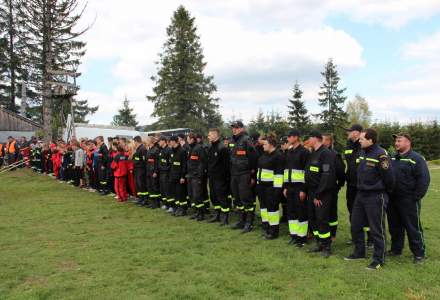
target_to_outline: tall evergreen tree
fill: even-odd
[[[325,65],[325,71],[320,73],[324,78],[324,83],[321,85],[319,95],[319,105],[323,108],[322,112],[317,115],[322,122],[323,129],[334,132],[346,125],[347,120],[347,116],[344,110],[344,104],[346,100],[346,96],[344,96],[346,89],[338,86],[340,79],[336,67],[331,58]]]
[[[21,0],[2,0],[0,3],[0,53],[1,57],[0,68],[0,94],[0,101],[5,107],[12,111],[17,111],[18,107],[16,101],[17,96],[20,97],[23,83],[28,81],[28,74],[29,70],[27,44],[28,35],[24,28],[25,19],[19,8],[22,2]],[[26,93],[30,94],[30,90]]]
[[[25,19],[24,28],[30,34],[30,39],[27,45],[30,56],[30,61],[34,67],[30,79],[37,94],[31,107],[34,111],[40,111],[42,115],[43,126],[46,140],[50,140],[57,131],[56,125],[52,122],[58,111],[53,109],[62,103],[58,101],[64,101],[63,97],[54,98],[52,94],[52,86],[51,82],[63,80],[50,72],[53,70],[64,70],[76,72],[80,63],[80,59],[85,53],[85,43],[78,39],[87,29],[80,31],[76,31],[76,27],[84,11],[85,7],[78,12],[79,0],[21,0],[20,5],[20,9]]]
[[[308,111],[302,98],[303,92],[300,88],[298,82],[296,82],[293,89],[293,94],[292,99],[289,99],[288,112],[288,121],[290,126],[298,129],[303,132],[307,130],[310,126],[310,118],[308,115]]]
[[[88,100],[84,99],[86,100],[76,100],[73,102],[73,106],[74,122],[77,123],[88,123],[87,116],[92,115],[98,110],[99,106],[89,106],[88,101]]]
[[[146,98],[154,104],[153,116],[159,118],[154,126],[162,128],[188,127],[202,131],[215,126],[220,126],[222,122],[218,109],[218,99],[213,96],[216,89],[212,76],[205,76],[204,71],[206,65],[199,37],[196,32],[195,20],[183,6],[179,6],[172,16],[171,24],[167,29],[167,39],[163,47],[163,53],[159,54],[158,71],[157,75],[151,78],[154,82],[153,95]]]
[[[124,126],[135,127],[139,124],[136,120],[136,114],[133,114],[133,109],[129,107],[129,100],[125,97],[122,108],[118,110],[118,114],[113,117],[113,121],[112,124],[116,126]]]

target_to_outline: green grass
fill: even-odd
[[[109,197],[104,197],[59,183],[48,177],[21,170],[0,175],[0,299],[372,299],[440,299],[440,170],[432,170],[433,179],[429,194],[423,201],[422,215],[429,258],[424,266],[416,266],[412,264],[410,251],[406,248],[403,257],[388,259],[385,267],[376,273],[364,270],[369,261],[344,262],[343,257],[352,251],[345,243],[348,238],[348,227],[344,201],[340,199],[340,227],[332,258],[325,259],[288,246],[285,225],[280,239],[273,241],[261,240],[259,230],[246,235],[208,223],[198,223],[185,218],[174,218],[162,211],[136,207],[131,204],[119,204]]]

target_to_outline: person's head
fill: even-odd
[[[162,149],[163,148],[167,147],[167,138],[165,136],[161,136],[159,139],[159,145]]]
[[[223,142],[224,146],[229,147],[229,145],[230,141],[228,137],[224,137]]]
[[[309,147],[315,150],[317,150],[322,144],[323,137],[320,131],[316,130],[312,130],[314,131],[311,131],[307,140],[307,143]]]
[[[189,133],[187,137],[187,142],[188,144],[192,144],[196,143],[196,135],[193,133]]]
[[[108,145],[112,145],[113,141],[115,138],[111,137],[109,137],[107,138],[108,144]]]
[[[372,128],[368,128],[361,132],[360,138],[359,141],[361,145],[361,148],[365,149],[377,143],[378,136],[377,132],[373,129]]]
[[[405,153],[409,151],[412,147],[412,139],[410,135],[405,133],[401,133],[397,134],[393,134],[394,142],[394,146],[397,152],[401,153]]]
[[[142,138],[139,136],[135,136],[133,140],[135,144],[136,148],[137,147],[142,144]]]
[[[300,142],[300,139],[301,135],[300,131],[296,129],[293,129],[289,131],[287,138],[287,140],[290,145],[294,145]]]
[[[176,148],[180,146],[179,141],[177,136],[171,136],[169,140],[169,146],[172,148]]]
[[[8,142],[11,142],[15,139],[11,136],[8,137]]]
[[[354,142],[360,139],[360,135],[363,130],[363,128],[361,125],[357,124],[353,124],[350,128],[346,130],[347,132],[348,139]]]
[[[20,138],[20,142],[23,143],[25,143],[27,139],[25,138],[27,137],[23,136]]]
[[[116,139],[114,139],[112,145],[111,143],[111,147],[112,151],[117,151],[117,149],[120,144]]]
[[[331,134],[323,134],[323,138],[322,142],[325,147],[332,149],[334,144],[333,135]]]
[[[276,149],[277,145],[277,138],[275,134],[276,133],[270,133],[263,137],[263,144],[262,144],[264,152],[270,153],[274,151]]]
[[[119,140],[119,144],[123,146],[124,148],[127,143],[127,139],[124,137],[120,137]]]
[[[120,143],[118,143],[116,147],[116,151],[121,153],[124,152],[125,152],[125,144],[123,145]]]
[[[220,138],[220,130],[216,128],[213,128],[209,130],[208,135],[208,139],[210,143],[212,143],[217,142]]]
[[[95,139],[98,146],[100,146],[104,143],[104,139],[103,136],[97,136],[99,137],[95,137],[97,138]]]
[[[262,146],[264,142],[264,136],[260,134],[259,133],[257,137],[256,135],[257,146],[258,145]]]
[[[240,133],[244,132],[244,125],[242,121],[238,120],[234,122],[231,125],[232,134],[235,136],[240,134]]]
[[[182,133],[181,133],[177,135],[179,144],[183,146],[186,142],[186,138],[184,134]]]

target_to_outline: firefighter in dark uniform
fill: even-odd
[[[251,231],[253,226],[255,205],[255,189],[256,179],[257,157],[256,151],[244,130],[244,125],[241,121],[237,121],[231,124],[233,136],[230,144],[231,178],[231,190],[234,198],[243,208],[240,218],[237,224],[234,225],[233,229],[242,229],[243,233]]]
[[[206,176],[205,175],[203,179],[204,181],[202,186],[203,192],[203,194],[205,213],[209,214],[210,202],[210,198],[208,190],[208,177]],[[200,144],[206,153],[206,155],[207,157],[209,145],[208,147],[208,145],[204,143],[202,134],[198,133],[196,136],[197,143]]]
[[[357,179],[357,193],[353,208],[351,223],[351,229],[354,246],[354,253],[344,259],[349,260],[364,259],[366,250],[365,246],[364,229],[365,223],[369,223],[371,238],[374,245],[374,250],[372,263],[366,268],[370,270],[377,270],[384,264],[386,249],[385,216],[389,198],[388,193],[393,190],[395,180],[389,156],[385,150],[378,146],[377,141],[377,132],[373,129],[369,128],[362,132],[359,140],[363,150],[358,160]]]
[[[283,182],[284,162],[284,156],[278,148],[277,150],[277,139],[274,134],[270,134],[262,139],[264,153],[258,158],[257,177],[257,187],[256,187],[258,198],[260,203],[260,207],[264,207],[267,211],[267,226],[263,227],[265,229],[264,238],[270,240],[278,238],[279,234],[280,214],[279,208],[281,203]]]
[[[335,158],[335,165],[336,185],[333,191],[333,199],[330,214],[330,220],[329,224],[331,229],[331,237],[333,241],[336,239],[336,236],[338,224],[338,197],[340,189],[345,185],[345,165],[342,158],[341,154],[337,152],[334,148],[334,142],[332,134],[323,134],[323,145],[327,147],[333,154]]]
[[[108,187],[108,171],[107,167],[109,159],[109,152],[107,147],[102,136],[98,136],[96,139],[98,150],[96,165],[96,172],[98,183],[98,190],[100,194],[105,195],[109,194]]]
[[[148,195],[149,207],[153,209],[160,207],[160,197],[159,174],[159,169],[158,160],[160,149],[156,139],[156,137],[148,137],[148,147],[146,155],[146,184]]]
[[[141,206],[145,206],[146,204],[148,194],[146,184],[146,161],[147,151],[144,145],[140,136],[136,136],[134,139],[134,144],[136,149],[132,157],[134,168],[135,187],[138,200],[136,204]]]
[[[168,146],[168,138],[162,135],[159,139],[159,145],[160,149],[158,157],[159,181],[160,190],[162,205],[162,209],[170,209],[169,200],[169,176],[170,166],[171,150]]]
[[[307,198],[309,221],[309,225],[317,242],[317,246],[308,252],[320,252],[322,256],[326,258],[330,256],[331,252],[331,237],[329,221],[334,191],[336,185],[335,164],[335,158],[333,153],[322,144],[322,134],[318,131],[312,131],[309,135],[307,142],[312,149],[310,156],[305,169],[305,188],[307,191],[308,200]]]
[[[186,205],[181,205],[181,202],[186,202],[186,182],[187,154],[185,150],[180,146],[177,135],[170,137],[170,146],[172,151],[170,161],[171,166],[170,169],[170,174],[169,189],[170,199],[169,204],[171,205],[172,211],[171,213],[176,216],[182,216],[186,215]]]
[[[291,239],[288,243],[299,247],[303,247],[307,241],[308,223],[308,216],[306,198],[306,194],[304,191],[305,175],[305,168],[310,152],[301,145],[300,135],[301,135],[299,130],[294,129],[290,131],[287,138],[289,143],[289,147],[285,154],[285,163],[283,175],[284,189],[284,194],[287,199],[287,213],[289,232]]]
[[[346,193],[347,207],[349,214],[349,220],[351,224],[351,216],[354,202],[356,197],[357,189],[357,161],[359,157],[362,150],[359,141],[360,135],[363,129],[361,125],[357,124],[353,124],[350,128],[346,130],[348,135],[347,145],[344,152],[344,156],[346,163],[346,180],[347,184]],[[367,234],[367,244],[372,247],[372,243],[370,237],[368,224],[365,224],[364,230]],[[352,244],[351,238],[346,244]]]
[[[215,211],[215,214],[209,222],[220,222],[220,225],[225,225],[229,224],[229,215],[231,207],[231,200],[228,196],[230,181],[230,165],[228,148],[224,146],[223,142],[220,138],[220,131],[217,129],[210,129],[208,135],[208,139],[210,143],[210,147],[208,149],[208,158],[207,171],[209,186],[210,198]]]
[[[204,201],[204,194],[203,185],[205,181],[204,177],[206,176],[207,160],[207,155],[205,150],[201,144],[197,143],[196,134],[190,133],[187,138],[190,149],[188,153],[187,164],[188,194],[192,204],[196,211],[196,214],[191,217],[191,219],[196,219],[197,221],[201,221],[205,219],[205,213],[206,211]]]
[[[391,195],[387,210],[389,229],[391,237],[391,250],[387,252],[389,256],[397,256],[401,255],[404,245],[404,236],[406,231],[408,238],[409,246],[414,256],[414,263],[423,263],[425,256],[425,246],[422,226],[420,220],[421,201],[428,189],[430,182],[430,176],[427,164],[424,158],[419,154],[412,150],[412,139],[408,134],[400,133],[393,136],[395,140],[395,148],[397,152],[392,159],[392,164],[396,179],[394,191]]]

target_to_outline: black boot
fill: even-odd
[[[201,221],[205,220],[205,210],[206,209],[202,208],[198,210],[197,221]]]
[[[298,239],[299,239],[297,235],[291,234],[291,236],[290,234],[291,238],[289,242],[287,243],[290,245],[295,245],[297,243]]]
[[[261,225],[262,231],[263,231],[261,236],[264,237],[269,234],[269,229],[270,227],[268,222],[262,222]]]
[[[233,226],[232,225],[232,229],[243,229],[245,225],[246,221],[246,212],[244,211],[242,211],[240,217],[239,221]]]
[[[242,233],[246,233],[252,231],[253,227],[254,214],[253,211],[251,212],[247,212],[246,219],[246,220],[243,230],[242,228]]]
[[[322,248],[320,243],[317,239],[316,244],[316,246],[308,250],[307,252],[312,253],[317,253],[322,251]]]
[[[296,241],[295,245],[297,248],[301,248],[305,246],[307,242],[307,237],[298,237]]]
[[[265,237],[266,239],[271,240],[278,238],[279,234],[279,225],[273,225],[271,226],[270,227],[268,233]]]
[[[210,223],[215,223],[220,221],[220,211],[218,210],[216,210],[216,212],[212,218],[207,221]]]
[[[221,217],[220,226],[225,226],[229,224],[229,213],[227,212],[223,213],[222,212]]]

